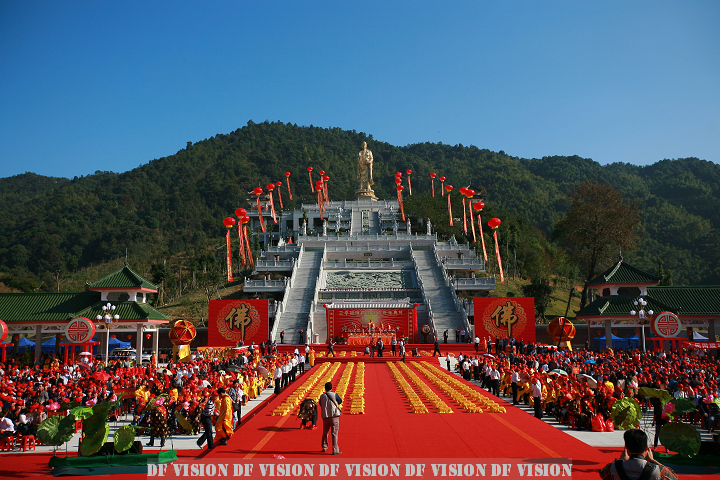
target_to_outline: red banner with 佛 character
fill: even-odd
[[[211,300],[209,304],[208,325],[208,346],[235,346],[241,343],[247,345],[253,342],[257,344],[269,339],[269,305],[267,299],[254,299],[252,300]]]
[[[326,305],[327,326],[328,338],[333,338],[337,336],[343,336],[344,332],[355,330],[361,330],[365,331],[369,328],[373,330],[394,331],[397,338],[408,336],[411,343],[417,342],[417,323],[416,304],[389,308],[336,308]]]
[[[474,297],[475,335],[481,338],[491,337],[493,341],[497,338],[514,338],[518,340],[522,339],[525,343],[536,342],[534,298],[529,297]]]

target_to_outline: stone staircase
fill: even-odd
[[[289,289],[286,310],[281,314],[275,337],[276,342],[280,343],[280,332],[285,330],[285,339],[297,339],[300,329],[306,330],[312,303],[315,294],[317,278],[319,274],[323,255],[323,251],[310,251],[306,250],[300,262],[297,266],[297,272],[291,288]]]
[[[423,292],[430,303],[438,338],[442,339],[443,333],[446,329],[449,330],[449,339],[454,340],[455,329],[465,329],[464,321],[460,313],[456,310],[456,306],[452,296],[451,287],[446,285],[443,275],[443,267],[439,265],[432,250],[413,250],[413,256],[417,265],[418,273],[422,280]]]

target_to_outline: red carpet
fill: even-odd
[[[450,397],[433,388],[440,398],[452,408],[455,413],[439,414],[426,402],[430,413],[414,414],[386,364],[366,364],[365,385],[365,415],[348,415],[349,407],[344,407],[340,423],[340,447],[342,458],[571,458],[573,462],[573,475],[584,478],[597,478],[598,469],[614,458],[613,454],[604,453],[573,438],[518,409],[513,408],[503,400],[492,397],[498,404],[507,406],[507,413],[465,413]],[[270,458],[274,455],[281,455],[287,458],[312,458],[316,461],[327,454],[320,453],[321,419],[317,431],[299,430],[300,421],[294,415],[282,416],[270,416],[272,409],[291,394],[286,390],[261,413],[241,427],[227,446],[214,449],[205,458],[233,457],[238,458]],[[342,365],[332,380],[335,385],[346,365]]]

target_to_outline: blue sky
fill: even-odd
[[[427,141],[476,146],[527,158],[576,154],[605,164],[618,161],[644,165],[666,158],[696,157],[720,163],[720,1],[570,1],[340,2],[336,1],[122,2],[18,2],[0,1],[0,178],[27,172],[70,178],[103,170],[122,172],[183,149],[188,141],[194,142],[264,120],[357,130],[398,146]]]

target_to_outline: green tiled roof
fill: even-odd
[[[618,263],[595,278],[587,283],[589,287],[606,284],[642,284],[646,285],[659,284],[661,278],[642,271],[623,262],[621,259]]]
[[[638,309],[633,302],[638,299],[638,296],[622,295],[611,295],[613,296],[599,298],[580,310],[576,312],[577,317],[621,317],[630,316],[630,311]],[[656,298],[649,296],[643,296],[648,304],[645,310],[653,310],[654,312],[669,311],[678,313],[677,309],[669,304],[660,301]]]
[[[88,284],[88,288],[92,289],[113,288],[145,288],[153,290],[158,290],[158,286],[150,282],[135,272],[126,265],[121,269],[108,275],[105,277],[95,282]]]
[[[679,316],[686,315],[720,315],[720,286],[654,286],[648,288],[648,293],[651,297],[676,308]]]
[[[117,307],[113,314],[119,315],[121,321],[124,320],[162,320],[167,321],[171,318],[151,306],[145,303],[129,302],[118,303],[114,302],[109,302]],[[77,315],[95,320],[97,316],[105,313],[101,307],[108,302],[98,302],[79,312]]]
[[[100,298],[99,292],[86,292],[82,293],[0,293],[0,318],[6,322],[33,321],[67,321],[75,317],[77,312],[81,311],[98,302]]]

